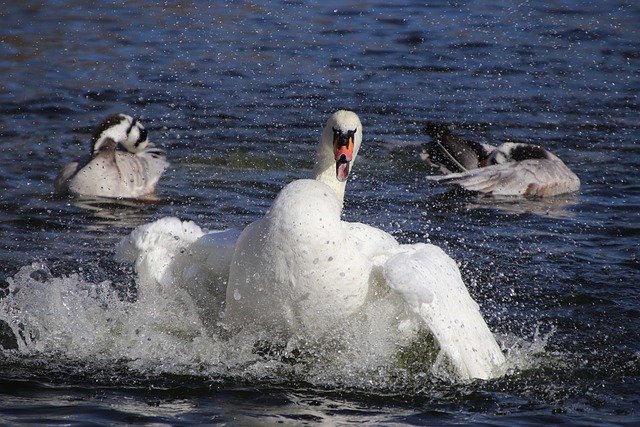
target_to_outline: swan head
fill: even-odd
[[[353,163],[356,157],[362,141],[362,125],[357,115],[351,111],[343,110],[335,112],[328,120],[323,131],[317,154],[316,165],[314,171],[314,177],[318,180],[322,181],[333,187],[339,183],[346,183]]]
[[[92,139],[92,153],[96,153],[100,151],[104,143],[109,139],[113,140],[122,148],[134,154],[143,150],[150,144],[147,131],[141,123],[136,119],[128,115],[122,114],[116,114],[110,116],[106,119],[95,129]]]
[[[344,131],[344,130],[338,127],[333,127],[333,149],[336,166],[336,179],[341,182],[343,182],[347,180],[350,170],[350,163],[353,161],[355,144],[355,135],[358,129],[357,128]]]

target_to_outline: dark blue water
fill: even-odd
[[[0,420],[6,425],[207,424],[254,425],[421,425],[446,424],[525,425],[634,425],[640,422],[640,242],[640,101],[640,6],[634,1],[492,1],[389,4],[370,2],[312,2],[282,1],[264,5],[240,2],[119,3],[91,6],[81,1],[24,2],[5,5],[0,13],[0,263],[3,327],[0,360]],[[440,245],[460,263],[465,280],[513,367],[502,379],[464,383],[433,378],[420,372],[382,371],[365,378],[315,370],[313,366],[255,367],[213,366],[188,345],[172,355],[161,345],[152,352],[127,361],[100,355],[91,349],[109,337],[91,314],[96,296],[114,289],[118,297],[109,303],[133,308],[136,302],[134,272],[113,262],[114,245],[137,225],[170,215],[193,220],[207,229],[239,227],[261,217],[283,184],[308,175],[319,133],[328,116],[340,107],[357,111],[363,123],[365,140],[347,196],[344,218],[385,228],[403,242],[428,241]],[[466,135],[490,142],[514,139],[542,144],[562,158],[582,179],[580,193],[542,201],[445,196],[426,182],[427,167],[420,163],[421,125],[428,121],[456,122]],[[158,187],[160,203],[81,204],[51,195],[59,166],[89,149],[89,133],[106,115],[119,112],[140,116],[154,141],[165,147],[172,165]],[[8,314],[8,301],[19,284],[29,303]],[[28,324],[35,318],[50,318],[50,324]],[[16,331],[39,335],[14,337]]]

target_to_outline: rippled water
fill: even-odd
[[[0,15],[0,190],[0,265],[4,298],[16,283],[43,299],[9,318],[4,312],[0,362],[0,420],[8,424],[286,424],[355,424],[388,425],[455,424],[531,425],[535,424],[634,425],[640,421],[640,264],[638,260],[640,225],[640,131],[640,6],[633,1],[492,1],[389,4],[370,2],[277,2],[267,5],[239,2],[117,3],[89,7],[85,1],[50,1],[5,5]],[[363,121],[365,140],[347,196],[344,218],[371,224],[393,233],[400,241],[432,241],[459,260],[465,280],[514,369],[497,380],[461,383],[414,372],[381,371],[364,378],[307,366],[211,366],[191,348],[162,347],[135,360],[112,359],[92,353],[92,347],[109,338],[90,311],[94,298],[116,289],[112,303],[127,312],[136,302],[133,272],[112,261],[114,245],[134,227],[171,214],[211,229],[240,227],[262,216],[283,184],[308,175],[319,132],[329,114],[340,107],[357,111]],[[431,171],[419,161],[422,123],[433,120],[458,123],[465,134],[488,142],[511,138],[542,144],[557,154],[582,178],[580,193],[543,201],[450,197],[427,185],[424,176]],[[87,150],[93,126],[116,111],[141,116],[153,139],[166,147],[172,165],[159,186],[159,203],[81,203],[51,195],[58,167]],[[51,307],[50,320],[61,319],[63,309],[79,317],[74,322],[41,326],[43,336],[14,338],[7,326],[27,323],[30,309],[40,311]],[[32,338],[47,345],[27,351],[16,343]]]

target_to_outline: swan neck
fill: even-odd
[[[343,204],[347,181],[341,182],[336,178],[335,161],[329,158],[330,162],[328,164],[325,162],[318,162],[315,167],[313,173],[313,178],[318,181],[322,182],[330,187],[335,193],[342,207]]]

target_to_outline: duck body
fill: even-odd
[[[160,178],[168,165],[164,152],[148,140],[146,131],[141,124],[130,116],[121,114],[108,117],[94,132],[91,154],[64,166],[56,178],[54,185],[56,193],[88,197],[125,198],[139,198],[153,193]]]
[[[157,184],[167,164],[164,160],[153,155],[149,156],[144,153],[136,154],[120,150],[114,146],[112,150],[101,149],[90,158],[83,161],[69,163],[63,169],[56,182],[55,188],[57,193],[63,194],[67,193],[75,196],[115,198],[138,198],[154,193]]]
[[[576,174],[570,170],[562,160],[544,148],[534,144],[507,142],[496,147],[491,145],[463,139],[453,134],[447,126],[432,124],[425,129],[431,138],[421,156],[425,161],[445,174],[441,176],[429,176],[428,179],[439,185],[453,185],[461,187],[468,191],[497,196],[515,196],[548,197],[577,191],[580,187],[580,181]]]

